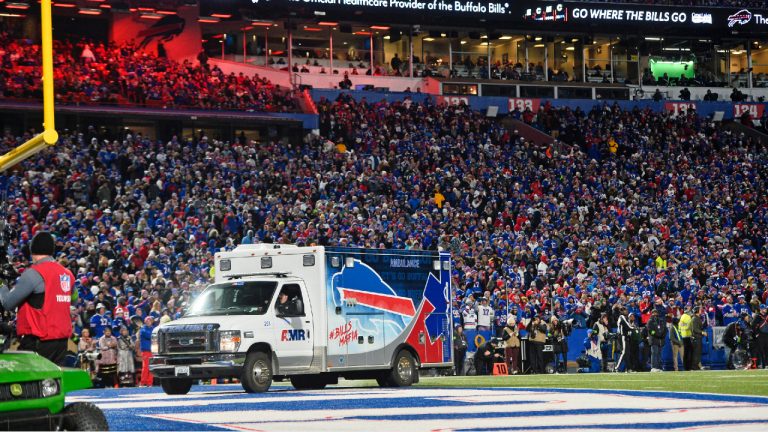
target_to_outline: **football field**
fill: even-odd
[[[597,430],[637,429],[648,430],[689,430],[708,429],[738,431],[768,430],[768,371],[745,371],[707,372],[692,373],[561,375],[494,377],[450,377],[422,378],[420,385],[403,389],[378,388],[371,382],[342,381],[340,385],[317,391],[299,391],[277,382],[269,392],[261,394],[246,394],[239,385],[194,386],[187,396],[167,396],[159,388],[95,389],[74,393],[67,401],[92,401],[104,410],[112,430],[229,430],[252,431],[434,431]]]

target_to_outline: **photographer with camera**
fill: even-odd
[[[567,363],[568,343],[567,338],[571,332],[573,320],[560,321],[557,317],[553,316],[550,321],[550,325],[555,361],[555,369],[558,373],[560,370],[560,359],[562,355],[562,369],[563,373],[567,373]]]
[[[597,336],[597,341],[601,351],[602,364],[601,368],[603,372],[607,372],[607,364],[611,349],[611,343],[609,338],[610,332],[609,318],[607,313],[603,312],[600,316],[599,320],[594,324],[592,330]]]
[[[91,337],[89,328],[82,329],[78,344],[78,355],[80,362],[81,368],[89,373],[92,379],[95,375],[95,362],[100,359],[101,355],[100,353],[96,351],[96,346],[97,340]]]
[[[531,373],[536,374],[541,374],[545,373],[544,353],[544,346],[546,342],[548,329],[546,323],[542,322],[540,317],[537,315],[532,318],[527,327],[528,335],[528,345]]]
[[[67,351],[68,340],[72,333],[70,306],[73,296],[77,293],[73,290],[75,278],[71,272],[54,260],[55,242],[53,235],[45,231],[40,231],[33,238],[30,244],[30,252],[32,264],[18,279],[13,289],[9,290],[6,286],[0,286],[0,303],[5,310],[11,310],[18,307],[16,329],[20,342],[18,349],[33,351],[57,364],[62,364]]]
[[[476,351],[475,358],[476,375],[491,375],[493,372],[493,363],[504,363],[504,355],[496,349],[500,346],[499,339],[492,337]]]

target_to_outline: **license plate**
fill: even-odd
[[[190,370],[189,366],[176,366],[175,369],[175,376],[189,376],[190,372]]]

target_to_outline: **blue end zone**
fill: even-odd
[[[87,398],[104,407],[111,430],[225,430],[214,425],[173,419],[175,414],[218,412],[245,412],[275,410],[296,412],[317,410],[342,413],[355,409],[371,409],[371,414],[344,416],[347,420],[359,421],[363,430],[366,422],[434,420],[436,424],[450,427],[451,420],[470,419],[477,421],[477,428],[456,429],[470,431],[508,430],[513,431],[531,429],[514,425],[515,418],[534,417],[541,418],[540,430],[571,430],[574,426],[546,425],[546,417],[559,418],[582,415],[623,414],[647,417],[649,421],[621,425],[621,429],[657,429],[711,427],[725,428],[729,425],[759,424],[753,420],[724,417],[722,421],[708,420],[671,421],[665,422],[654,421],[654,414],[668,412],[667,408],[657,406],[644,408],[641,401],[636,407],[530,410],[525,407],[529,404],[542,402],[522,397],[518,400],[503,399],[503,406],[494,401],[476,401],[455,399],[462,396],[463,391],[476,391],[503,392],[512,390],[522,392],[564,394],[597,394],[696,401],[731,402],[764,405],[753,409],[768,410],[768,397],[644,391],[536,388],[436,388],[422,387],[409,390],[445,390],[444,395],[417,396],[409,395],[408,390],[371,388],[347,388],[308,392],[295,390],[290,387],[278,387],[264,394],[245,394],[239,385],[220,385],[216,386],[194,386],[186,397],[168,397],[158,388],[108,389],[94,389],[75,392],[71,394],[79,399]],[[422,407],[423,413],[396,415],[377,415],[376,409]],[[510,418],[512,424],[504,429],[483,427],[483,419]],[[156,402],[161,405],[171,402],[174,406],[157,406],[142,408],[119,407],[110,409],[111,404],[129,403]],[[589,425],[590,429],[616,430],[617,424],[602,423]],[[479,412],[462,412],[462,408],[482,406],[487,408]],[[453,407],[450,412],[430,413],[430,408]],[[403,392],[403,397],[375,397],[379,394]],[[343,395],[349,396],[361,392],[357,398],[336,398]],[[237,427],[237,415],[231,415],[233,427]],[[297,397],[312,397],[308,400],[296,400]],[[235,403],[219,402],[219,400],[235,400]],[[265,418],[260,423],[269,423],[271,419]],[[311,422],[322,422],[326,420],[316,419]],[[366,397],[365,392],[371,392],[371,397]]]

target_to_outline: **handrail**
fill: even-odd
[[[34,137],[0,157],[0,173],[48,147],[55,145],[58,140],[58,134],[55,128],[53,64],[52,57],[52,31],[51,0],[41,0],[42,66],[43,74],[42,78],[43,84],[43,132]]]

